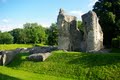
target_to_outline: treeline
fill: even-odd
[[[0,32],[0,44],[14,44],[12,43],[17,44],[33,44],[42,43],[50,45],[57,45],[57,37],[58,35],[56,23],[50,24],[52,25],[48,28],[44,28],[42,25],[38,25],[37,23],[27,23],[23,25],[23,29],[20,28],[14,29],[8,32]]]

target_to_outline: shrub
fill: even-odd
[[[112,47],[115,48],[120,48],[120,36],[116,37],[118,38],[113,38],[112,41]]]
[[[119,46],[120,49],[120,36],[118,36]]]

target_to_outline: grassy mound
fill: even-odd
[[[70,79],[59,77],[52,76],[41,74],[34,73],[25,71],[10,69],[12,68],[4,67],[0,66],[0,80],[49,80],[47,79],[52,80],[70,80]]]
[[[68,78],[73,79],[77,79],[81,80],[86,79],[84,80],[89,79],[93,80],[100,79],[108,79],[106,80],[113,79],[120,79],[120,53],[102,54],[92,54],[88,53],[72,52],[54,51],[50,57],[44,62],[34,62],[26,60],[26,56],[30,55],[27,53],[22,53],[18,55],[12,63],[7,66],[7,67],[18,70],[23,70],[31,73],[35,73],[40,74],[52,76]]]
[[[78,52],[70,52],[56,51],[52,52],[52,55],[47,59],[43,62],[34,62],[26,60],[26,57],[30,54],[26,53],[22,53],[18,54],[15,58],[10,64],[5,67],[4,66],[0,66],[0,80],[38,80],[76,80],[97,80],[101,79],[110,80],[119,80],[120,78],[120,50],[118,49],[113,49],[111,54],[94,54]],[[0,50],[7,50],[19,48],[26,47],[32,47],[35,45],[21,44],[11,44],[9,45],[0,45]]]

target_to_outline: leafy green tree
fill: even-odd
[[[50,45],[57,45],[58,43],[58,31],[56,23],[52,23],[50,27],[50,29],[49,27],[46,31],[47,36],[48,34],[47,40],[47,44]]]
[[[45,37],[46,33],[45,35],[45,28],[44,28],[40,25],[39,25],[36,23],[27,23],[23,25],[25,27],[23,29],[17,28],[18,29],[13,29],[13,30],[9,32],[14,38],[14,43],[20,43],[18,44],[25,43],[23,44],[30,43],[35,43],[33,44],[38,43],[46,42],[45,41],[46,35]]]
[[[105,46],[110,47],[111,46],[112,38],[117,37],[119,34],[120,36],[120,0],[99,0],[95,3],[93,11],[95,11],[97,14],[100,20],[99,21],[101,25],[104,35],[104,45],[107,45]]]
[[[18,44],[23,43],[27,43],[27,35],[25,33],[24,29],[16,28],[18,29],[12,29],[14,30],[10,31],[11,34],[14,38],[14,43],[20,43]]]
[[[24,25],[24,29],[26,34],[28,38],[28,43],[40,43],[44,42],[45,38],[45,30],[42,26],[37,24],[38,23],[27,23],[25,24]]]
[[[82,21],[77,21],[77,25],[79,30],[83,31],[83,25]]]
[[[13,37],[10,33],[6,32],[2,33],[0,33],[0,44],[12,44],[13,42]]]

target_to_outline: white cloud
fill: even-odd
[[[2,31],[3,32],[12,30],[16,28],[22,28],[22,25],[20,24],[15,25],[13,24],[8,24],[4,25],[0,25],[0,31]]]
[[[2,22],[7,23],[11,22],[11,20],[9,19],[3,19]]]
[[[98,0],[90,0],[90,4],[89,2],[88,7],[92,7]]]
[[[39,23],[44,27],[50,27],[51,23]]]
[[[74,10],[76,11],[70,11],[69,13],[72,15],[76,16],[78,19],[79,20],[81,20],[81,16],[85,13],[79,10]]]
[[[46,21],[48,20],[44,21],[45,20],[41,21],[40,20],[36,21],[32,21],[28,20],[28,21],[23,23],[23,24],[28,23],[38,23],[38,24],[43,26],[44,27],[50,27],[51,23],[51,21]]]
[[[1,24],[0,27],[0,31],[5,32],[5,31],[9,31],[17,28],[23,28],[23,24],[27,23],[25,22],[26,23],[14,24]],[[37,22],[39,24],[43,26],[44,27],[48,27],[52,24],[50,23],[49,23],[41,22],[42,23]],[[28,22],[31,23],[35,23],[33,22]]]
[[[81,15],[84,13],[81,11],[71,11],[70,13],[72,14]]]

